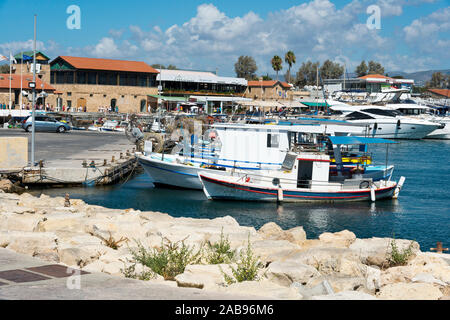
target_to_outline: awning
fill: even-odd
[[[318,102],[300,102],[303,104],[308,107],[330,107],[330,105],[326,103]]]
[[[169,96],[153,95],[147,95],[150,97],[157,98],[155,99],[160,99],[164,101],[184,102],[188,101],[186,97],[173,97]]]
[[[327,138],[329,138],[331,142],[335,145],[352,145],[373,144],[392,144],[397,143],[397,142],[380,138],[370,138],[351,136],[331,136]]]

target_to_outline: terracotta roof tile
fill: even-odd
[[[384,79],[394,79],[383,75],[377,74],[368,74],[368,75],[360,77],[358,78],[363,79],[373,78]]]
[[[60,58],[68,62],[69,64],[78,69],[104,70],[117,71],[133,72],[146,73],[159,73],[158,71],[150,66],[146,62],[137,61],[117,60],[92,58],[80,57],[64,56],[60,56]]]
[[[448,98],[450,98],[450,89],[428,89],[428,91],[429,91],[436,94],[444,96]]]
[[[267,87],[274,87],[278,82],[284,88],[289,88],[293,87],[289,84],[288,83],[274,80],[265,80],[263,81],[248,81],[248,86],[251,87],[262,87],[260,86]]]
[[[43,89],[46,91],[53,91],[57,90],[47,83],[41,80],[40,78],[36,77],[36,88],[38,91],[42,89],[42,84],[44,85]],[[10,74],[8,73],[6,74],[0,74],[0,89],[5,89],[5,88],[9,89],[10,82],[9,80]],[[14,89],[20,89],[21,87],[21,76],[16,74],[12,74],[11,84],[11,88]],[[22,78],[23,78],[22,83],[22,88],[25,90],[29,90],[29,85],[28,87],[29,82],[32,82],[33,77],[30,75],[23,75]]]

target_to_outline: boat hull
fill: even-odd
[[[203,184],[203,189],[208,199],[213,200],[259,201],[268,202],[279,202],[279,189],[260,186],[252,186],[248,184],[241,184],[214,177],[198,174]],[[371,201],[371,190],[367,189],[347,191],[329,192],[305,189],[298,189],[294,190],[283,190],[283,202],[338,202]],[[390,183],[389,187],[383,188],[378,188],[375,192],[376,200],[388,199],[393,197],[397,184],[395,183]]]
[[[157,186],[172,187],[196,190],[202,190],[203,187],[197,175],[202,172],[213,172],[216,174],[227,174],[226,171],[222,171],[209,169],[198,167],[175,163],[172,163],[154,159],[150,159],[146,157],[138,157],[138,160],[150,178],[153,184]]]

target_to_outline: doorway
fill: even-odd
[[[305,188],[310,189],[311,187],[312,174],[313,166],[313,161],[309,161],[299,160],[298,163],[298,174],[297,187],[300,188]]]

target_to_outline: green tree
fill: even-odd
[[[169,70],[177,70],[179,69],[175,66],[171,64],[166,68]]]
[[[384,67],[379,63],[374,61],[370,61],[368,65],[368,74],[377,74],[384,75],[385,71]]]
[[[432,75],[431,80],[426,83],[426,87],[431,88],[445,88],[447,83],[446,78],[447,77],[440,72],[434,72]]]
[[[256,77],[255,73],[258,69],[255,61],[253,57],[249,56],[240,56],[237,61],[235,65],[235,70],[237,77],[242,78],[246,78],[244,79],[250,80],[254,79]]]
[[[285,55],[285,61],[288,65],[289,66],[288,71],[285,78],[287,82],[292,83],[291,71],[292,65],[296,63],[296,57],[293,51],[288,51]]]
[[[272,59],[271,61],[272,67],[277,74],[277,81],[278,79],[278,72],[283,69],[282,64],[282,58],[277,55],[275,55]]]
[[[343,75],[344,71],[344,67],[339,64],[340,63],[335,63],[329,60],[326,60],[320,69],[320,72],[322,79],[338,79]]]
[[[263,76],[262,75],[262,80],[267,81],[273,80],[268,74]]]
[[[166,69],[164,65],[160,64],[152,64],[151,67],[157,69]]]
[[[368,66],[367,66],[365,61],[363,60],[360,65],[356,67],[355,72],[356,73],[358,77],[362,77],[368,74],[368,70],[369,70]]]
[[[9,73],[10,71],[10,66],[7,64],[3,64],[5,65],[1,65],[0,68],[0,73]]]
[[[305,62],[307,63],[303,62],[301,67],[299,69],[296,76],[296,84],[300,87],[302,87],[308,85],[312,85],[316,84],[317,76],[317,69],[320,65],[320,63],[318,62],[314,63],[310,61]]]

